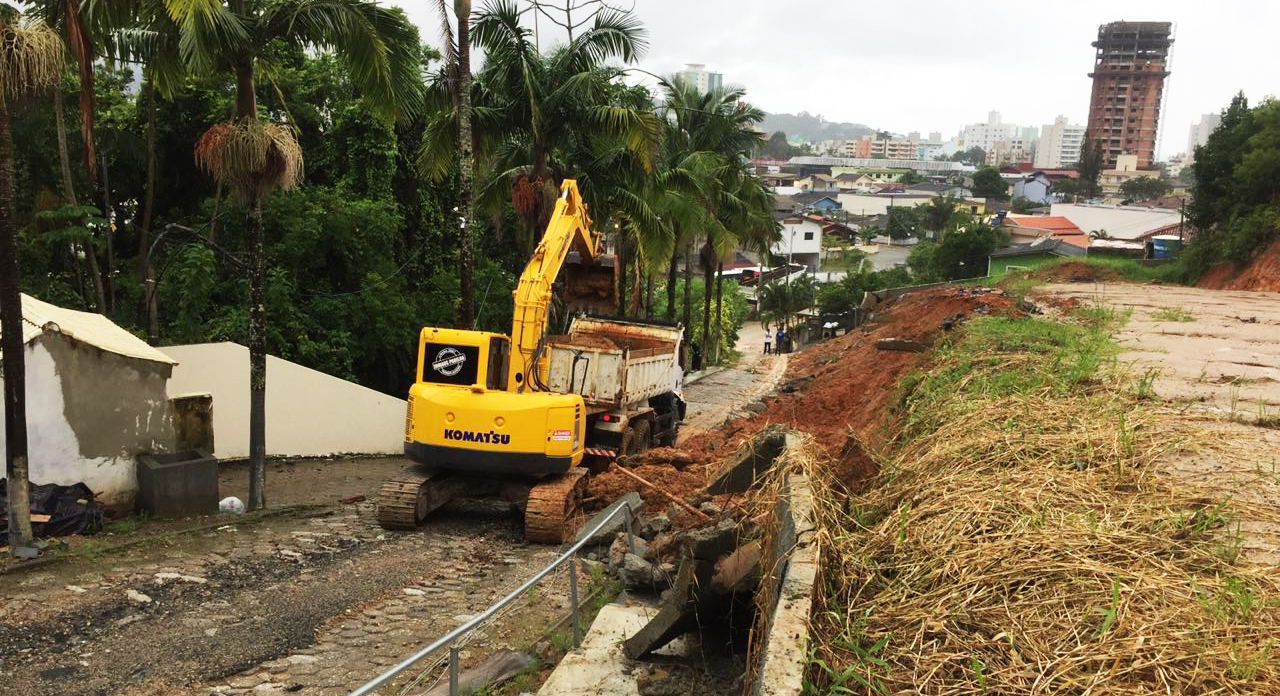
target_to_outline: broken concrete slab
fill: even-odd
[[[716,474],[704,491],[709,494],[737,493],[746,491],[782,452],[788,430],[785,426],[773,425],[764,429],[753,438],[748,446],[741,450],[738,456]]]
[[[715,561],[736,548],[737,544],[737,523],[731,519],[725,519],[713,526],[700,528],[689,531],[684,536],[684,540],[693,558],[711,561]]]
[[[639,631],[654,615],[655,609],[642,604],[630,602],[626,604],[609,604],[602,608],[584,637],[582,645],[566,655],[538,691],[538,696],[632,696],[639,693],[635,675],[634,664],[623,652],[622,641]],[[677,639],[655,653],[661,656],[681,656],[688,652],[683,640]]]

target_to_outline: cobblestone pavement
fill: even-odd
[[[758,322],[748,322],[740,331],[736,349],[742,356],[737,365],[711,374],[685,388],[684,395],[688,404],[686,419],[680,430],[680,442],[717,428],[727,420],[738,415],[751,403],[776,387],[784,376],[788,355],[763,354],[764,331]]]
[[[273,519],[254,525],[230,525],[185,539],[159,555],[148,553],[55,571],[6,577],[0,587],[0,694],[229,694],[262,693],[343,694],[486,607],[555,557],[556,548],[524,543],[517,518],[496,505],[470,502],[444,513],[413,533],[390,533],[378,528],[368,503],[323,516]],[[545,583],[538,603],[557,609],[566,607],[561,579]],[[483,635],[462,656],[488,648]]]

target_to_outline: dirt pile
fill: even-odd
[[[1280,240],[1277,240],[1242,267],[1227,263],[1215,266],[1196,283],[1197,287],[1211,289],[1280,292]]]
[[[1073,260],[1050,265],[1036,270],[1029,276],[1035,279],[1053,282],[1090,282],[1115,281],[1125,279],[1117,272],[1107,268]]]

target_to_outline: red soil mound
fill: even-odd
[[[669,464],[644,464],[631,470],[646,480],[683,499],[696,499],[707,482],[708,469],[733,454],[739,446],[769,424],[781,423],[811,434],[833,458],[836,476],[851,487],[877,473],[874,461],[850,435],[874,444],[886,420],[885,413],[900,378],[923,362],[926,354],[875,349],[875,342],[885,337],[930,342],[941,330],[945,318],[976,313],[1016,313],[1013,300],[998,291],[946,288],[908,294],[877,306],[871,322],[849,334],[809,347],[792,356],[784,383],[795,390],[770,398],[762,413],[728,422],[720,429],[691,439],[680,447],[694,459],[680,470]],[[591,479],[587,494],[600,506],[636,490],[645,498],[647,513],[664,509],[670,504],[667,498],[613,468]],[[673,520],[677,527],[697,521],[691,518]],[[718,497],[714,502],[726,508],[734,503]]]
[[[1212,289],[1280,292],[1280,240],[1277,240],[1241,268],[1229,263],[1217,265],[1197,282],[1197,287]]]

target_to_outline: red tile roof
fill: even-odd
[[[1041,216],[1014,214],[1008,214],[1005,218],[1005,224],[1020,227],[1050,231],[1056,234],[1062,233],[1069,234],[1083,234],[1082,230],[1065,217],[1057,216]]]

